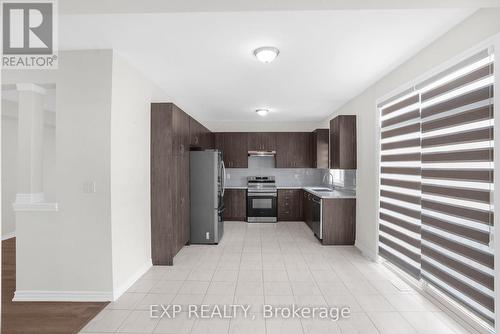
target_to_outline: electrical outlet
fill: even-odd
[[[210,233],[208,232],[206,232],[206,239],[209,240],[210,238]]]

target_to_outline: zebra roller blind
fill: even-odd
[[[493,250],[490,243],[493,221],[493,92],[494,80],[493,55],[486,50],[469,58],[416,86],[412,90],[381,105],[381,170],[380,189],[379,254],[408,272],[434,286],[457,301],[478,316],[492,324],[494,317],[494,285]]]
[[[416,92],[394,103],[390,103],[381,109],[381,163],[379,229],[379,254],[383,256],[416,277],[420,277],[421,255],[421,242],[420,238],[421,230],[421,150],[420,97]]]

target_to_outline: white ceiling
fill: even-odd
[[[104,0],[66,0],[58,2],[59,11],[64,14],[86,14],[109,13],[156,13],[179,12],[213,12],[236,11],[261,11],[284,10],[345,10],[352,9],[356,10],[379,9],[419,9],[442,8],[473,8],[496,7],[500,6],[500,0],[271,0],[186,0]]]
[[[335,110],[471,14],[473,9],[426,9],[422,10],[379,10],[239,12],[133,14],[61,15],[60,20],[60,49],[113,48],[160,86],[186,111],[201,121],[258,121],[262,119],[253,112],[257,108],[268,107],[273,112],[264,120],[274,122],[320,122]],[[270,64],[262,64],[253,57],[252,52],[255,48],[267,45],[277,46],[281,52],[276,61]]]

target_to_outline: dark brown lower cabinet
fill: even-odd
[[[303,191],[303,218],[307,225],[312,229],[313,211],[313,203],[312,201],[313,195],[306,191]]]
[[[302,190],[298,189],[279,189],[277,203],[278,201],[278,221],[302,221],[303,219]]]
[[[224,195],[224,204],[225,208],[224,213],[224,221],[246,221],[246,189],[226,189]]]
[[[325,245],[354,245],[355,241],[356,221],[356,199],[351,199],[340,198],[336,199],[322,199],[323,238],[322,242]]]
[[[354,245],[355,241],[356,221],[356,199],[352,198],[336,198],[334,199],[322,198],[322,245]],[[308,226],[312,229],[313,219],[313,195],[306,191],[302,191],[303,219]]]

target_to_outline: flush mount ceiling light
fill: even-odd
[[[275,47],[272,47],[269,46],[265,47],[261,47],[254,50],[254,54],[256,58],[260,61],[264,63],[269,63],[273,61],[278,55],[279,53],[279,49]]]
[[[256,113],[261,116],[266,116],[269,112],[269,110],[267,109],[258,109],[257,108]]]

